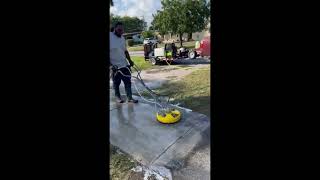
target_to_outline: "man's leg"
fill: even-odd
[[[131,77],[122,77],[122,79],[124,83],[127,96],[128,100],[128,102],[130,102],[137,103],[138,101],[139,100],[134,100],[132,97],[131,81]],[[130,71],[126,68],[125,68],[122,70],[123,74],[124,74],[128,76],[132,76],[131,75]]]
[[[112,73],[114,73],[113,76],[113,88],[114,86],[115,95],[117,102],[121,103],[125,102],[121,99],[120,91],[121,77],[122,75],[118,72],[116,75],[115,72]]]

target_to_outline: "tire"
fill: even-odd
[[[196,51],[190,51],[188,55],[189,55],[189,58],[194,59],[195,59],[197,55]]]
[[[153,57],[149,59],[151,60],[150,61],[152,65],[157,65],[158,63],[158,61]]]

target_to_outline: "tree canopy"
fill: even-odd
[[[135,32],[138,31],[142,31],[146,29],[147,24],[144,20],[137,18],[139,17],[122,16],[116,16],[112,14],[111,15],[111,24],[112,28],[115,24],[115,23],[119,21],[123,23],[124,25],[124,29],[125,33]]]
[[[180,34],[180,44],[182,47],[182,37],[183,33],[188,33],[188,34],[204,30],[209,21],[210,15],[210,3],[205,0],[161,0],[162,8],[161,10],[158,10],[156,14],[153,14],[153,19],[152,23],[153,28],[159,31],[161,35],[168,33]]]
[[[142,36],[145,38],[151,38],[155,36],[153,35],[155,35],[153,31],[144,31],[143,33],[142,31]]]

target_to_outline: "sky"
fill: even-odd
[[[153,19],[152,14],[155,14],[157,10],[160,10],[162,5],[161,4],[161,0],[113,0],[114,6],[110,8],[110,12],[116,15],[123,16],[125,15],[130,16],[135,16],[141,19],[144,18],[144,19],[147,23],[148,27],[149,27]]]

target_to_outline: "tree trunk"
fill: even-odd
[[[179,33],[180,39],[180,47],[182,47],[183,42],[182,41],[182,37],[183,33]]]

